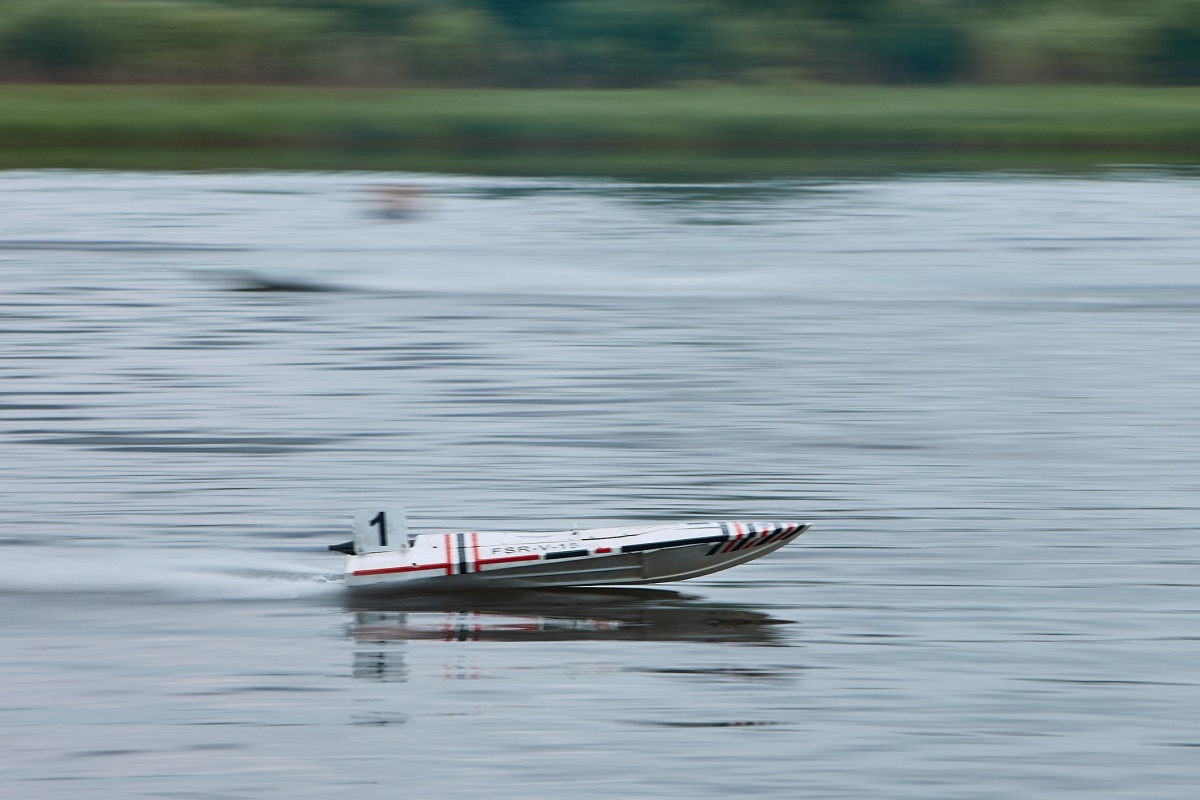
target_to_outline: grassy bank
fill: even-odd
[[[798,157],[840,152],[1045,153],[1099,152],[1200,154],[1200,88],[1056,87],[885,88],[812,85],[783,88],[716,87],[599,91],[464,90],[361,90],[298,88],[51,86],[0,86],[0,159],[13,163],[24,152],[113,152],[313,149],[333,152],[457,156],[546,153],[631,154],[677,158],[747,156]]]

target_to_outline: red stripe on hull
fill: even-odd
[[[734,537],[720,552],[723,554],[731,552],[731,551],[744,536],[741,523],[732,523],[735,533]]]
[[[759,541],[755,543],[752,547],[757,547],[775,542],[783,537],[794,529],[795,525],[786,525],[782,526],[773,526],[772,532],[765,536]]]
[[[364,576],[395,573],[411,572],[445,568],[450,565],[443,563],[421,565],[383,568],[353,571],[352,575],[357,576]]]
[[[442,569],[446,570],[446,575],[452,575],[454,566],[453,560],[439,563],[361,570],[350,573],[354,576],[364,576],[401,573]],[[475,558],[474,571],[479,572],[486,565],[540,560],[541,556],[536,554],[531,554],[491,559]],[[448,548],[447,554],[452,556],[452,551]]]

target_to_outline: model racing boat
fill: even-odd
[[[412,534],[407,528],[405,510],[398,508],[374,508],[354,512],[354,539],[328,548],[346,554],[345,582],[348,587],[390,588],[404,586],[435,588],[500,586],[525,587],[645,584],[682,580],[717,572],[758,558],[786,546],[810,526],[805,522],[744,521],[667,522],[623,527],[547,532],[490,531]]]

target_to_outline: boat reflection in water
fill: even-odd
[[[513,641],[626,640],[770,644],[780,640],[778,626],[789,622],[736,605],[704,603],[696,596],[670,590],[635,588],[589,588],[585,589],[535,589],[417,596],[353,593],[346,607],[355,614],[350,636],[362,643],[417,640],[468,641]]]

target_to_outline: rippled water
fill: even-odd
[[[1200,485],[1200,185],[1191,174],[1124,169],[1089,178],[997,174],[699,185],[371,174],[0,172],[0,413],[4,457],[0,462],[0,783],[7,797],[171,798],[448,797],[1191,798],[1200,779],[1200,579],[1196,523]],[[347,509],[383,500],[407,502],[414,524],[428,529],[590,526],[653,519],[781,517],[813,520],[813,530],[778,554],[712,577],[664,587],[354,601],[335,582],[340,558],[322,548],[344,538]],[[420,215],[406,222],[377,218],[367,188],[391,182],[421,187]]]

